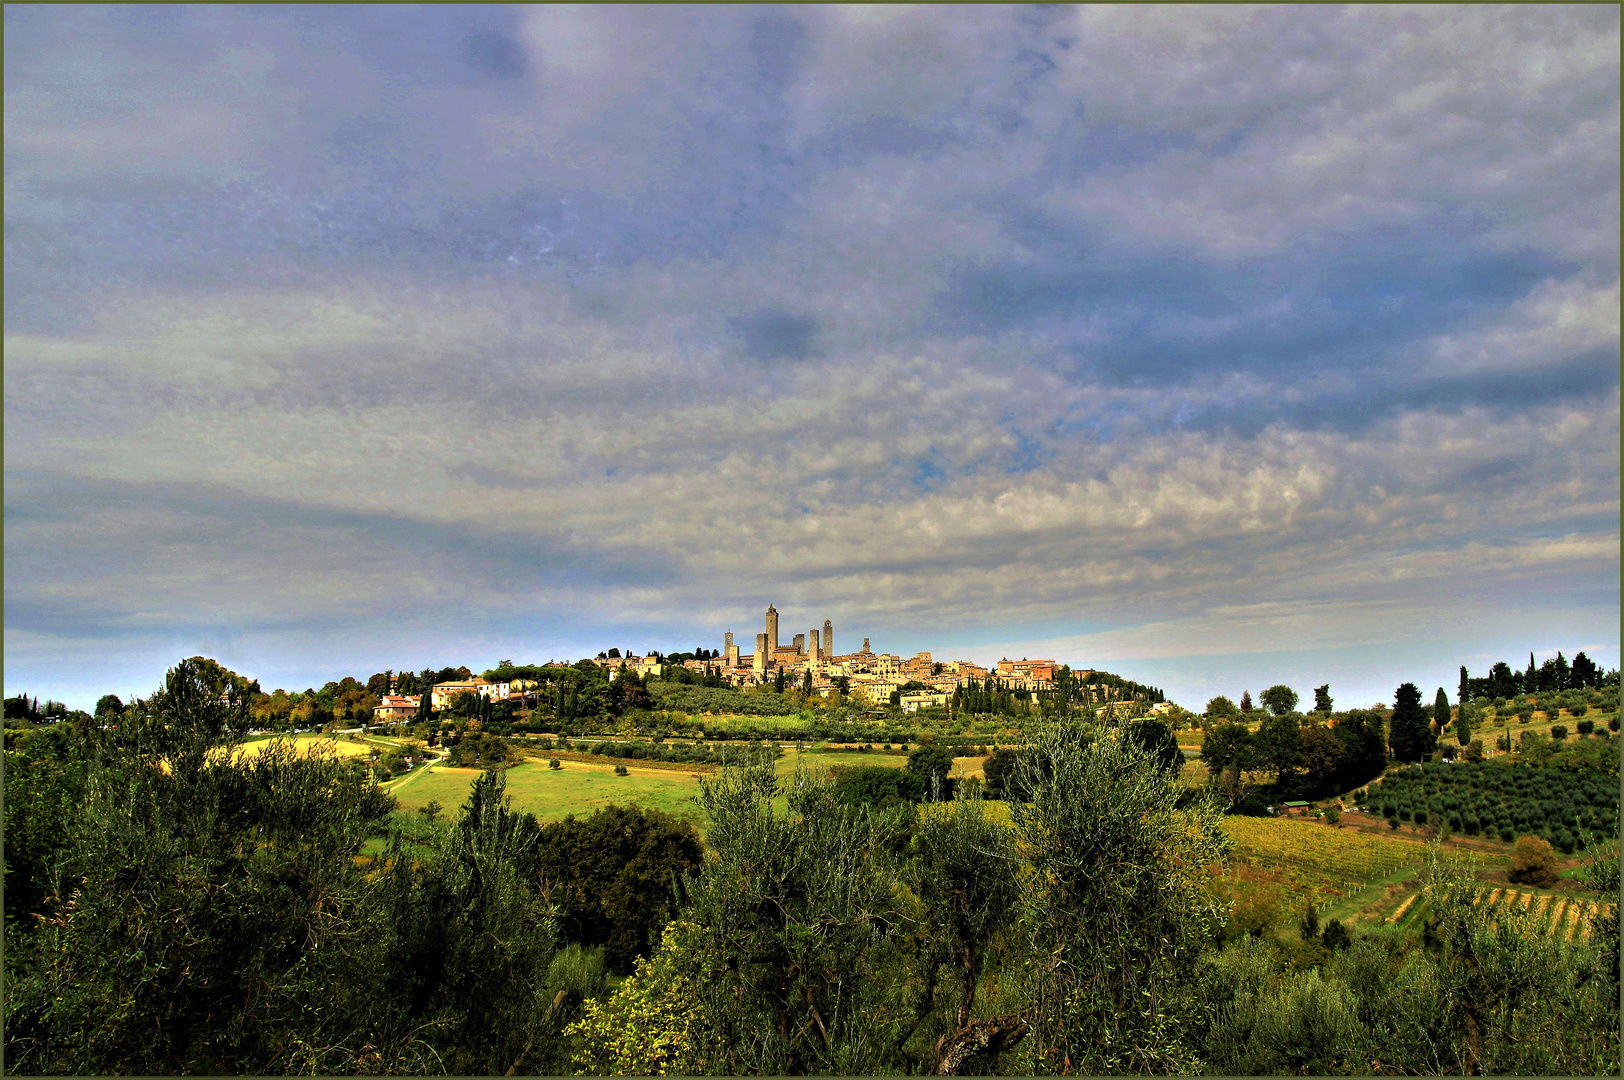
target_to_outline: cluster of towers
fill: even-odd
[[[831,620],[825,620],[821,632],[815,627],[807,634],[795,634],[791,646],[779,645],[779,613],[770,603],[765,614],[765,631],[757,634],[754,651],[750,659],[752,668],[757,672],[765,672],[772,667],[805,665],[809,661],[829,661],[833,656],[833,626]],[[739,667],[742,660],[732,632],[727,632],[724,639],[724,656],[728,667]]]

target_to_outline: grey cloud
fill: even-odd
[[[755,360],[804,360],[815,354],[818,324],[812,319],[781,311],[764,311],[730,321],[731,325],[742,338],[746,354]]]
[[[527,64],[522,45],[512,38],[498,32],[485,30],[472,33],[467,39],[464,50],[469,62],[476,68],[499,79],[513,79],[522,78],[526,72]]]
[[[140,614],[142,594],[170,596],[153,619],[284,628],[378,603],[392,620],[428,607],[518,628],[525,611],[591,626],[684,625],[771,593],[882,624],[1195,617],[1252,599],[1285,605],[1369,589],[1399,597],[1410,573],[1442,600],[1466,585],[1617,597],[1604,557],[1555,536],[1607,537],[1618,512],[1616,9],[603,9],[23,9],[7,8],[7,586],[27,624],[86,635]]]

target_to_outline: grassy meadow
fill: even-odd
[[[644,807],[666,811],[704,830],[703,814],[694,799],[699,793],[698,771],[669,766],[654,768],[626,762],[628,776],[616,776],[613,762],[563,760],[559,770],[549,769],[544,756],[517,764],[506,771],[507,791],[516,807],[544,821],[559,820],[572,813],[581,817],[610,804],[636,803]],[[384,789],[395,795],[402,811],[413,812],[433,801],[453,816],[465,802],[480,769],[456,768],[436,764],[383,785]],[[778,776],[788,779],[802,760],[811,768],[829,769],[862,766],[905,767],[904,756],[846,751],[798,753],[790,749],[775,763]],[[953,776],[981,777],[983,758],[955,758]],[[368,753],[367,747],[339,742],[338,747],[350,746],[356,754]],[[777,801],[781,809],[788,803],[782,794]]]
[[[527,761],[506,770],[507,791],[517,809],[535,814],[542,821],[560,820],[571,814],[583,816],[607,805],[635,803],[650,809],[657,809],[702,826],[700,807],[692,801],[700,790],[694,774],[666,769],[647,769],[628,764],[626,776],[616,776],[613,765],[565,761],[559,770],[551,770],[545,761]],[[434,800],[449,814],[456,816],[481,770],[436,766],[393,782],[385,788],[395,794],[403,811],[414,811]]]

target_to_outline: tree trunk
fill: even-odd
[[[1017,1045],[1030,1030],[1025,1012],[966,1023],[937,1041],[929,1071],[931,1075],[955,1076],[966,1060],[975,1054],[1000,1051]]]

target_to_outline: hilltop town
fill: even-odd
[[[550,660],[542,667],[572,667],[585,662],[607,670],[610,681],[625,672],[644,678],[669,679],[675,669],[737,689],[791,683],[806,694],[821,697],[856,695],[873,703],[895,702],[905,712],[946,707],[957,690],[990,684],[1002,692],[1029,695],[1034,702],[1055,690],[1057,675],[1066,670],[1075,683],[1087,683],[1095,669],[1065,669],[1055,659],[1001,658],[990,668],[967,659],[937,660],[929,650],[908,657],[874,650],[866,636],[859,651],[836,653],[833,622],[829,619],[784,643],[780,634],[780,612],[771,604],[765,609],[763,630],[755,634],[752,652],[742,653],[733,631],[724,632],[721,650],[700,649],[688,654],[621,655],[617,648],[580,661]],[[430,691],[430,711],[442,711],[459,694],[474,694],[492,701],[508,701],[522,708],[533,694],[533,679],[493,680],[471,675],[466,678],[434,683]],[[394,685],[373,712],[377,721],[405,720],[419,713],[420,696],[394,693]],[[1148,711],[1154,713],[1172,707],[1155,694]],[[1100,695],[1108,701],[1113,695],[1108,688]]]

